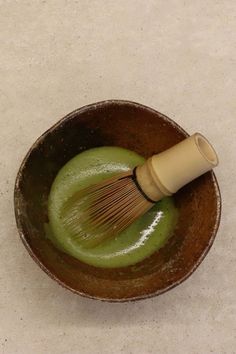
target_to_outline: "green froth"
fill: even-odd
[[[46,227],[46,233],[55,246],[74,257],[93,266],[110,268],[115,267],[122,267],[137,263],[149,256],[165,244],[167,240],[171,235],[176,224],[177,216],[177,211],[174,205],[172,198],[166,198],[159,202],[149,211],[145,215],[141,217],[115,238],[108,240],[93,248],[83,248],[80,243],[65,230],[60,219],[60,212],[63,205],[69,196],[80,189],[97,182],[122,171],[126,171],[134,167],[143,163],[144,159],[139,155],[131,151],[122,148],[114,147],[101,147],[88,150],[76,156],[72,159],[60,170],[53,183],[49,197],[48,208],[50,222]]]

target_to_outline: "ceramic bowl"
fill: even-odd
[[[53,279],[61,285],[77,294],[92,298],[113,301],[124,301],[142,299],[161,294],[179,284],[189,277],[204,259],[214,240],[218,227],[220,219],[221,202],[219,188],[214,173],[210,172],[202,176],[179,191],[174,197],[176,206],[179,210],[179,219],[173,235],[163,248],[141,262],[137,265],[123,268],[109,269],[96,268],[81,262],[56,249],[45,236],[44,223],[48,222],[47,203],[50,188],[55,177],[62,166],[75,155],[87,149],[102,146],[118,146],[132,150],[145,157],[158,153],[181,141],[188,135],[183,129],[170,119],[158,112],[143,105],[127,101],[113,100],[108,100],[83,107],[72,112],[62,119],[42,135],[33,145],[22,162],[16,179],[15,192],[15,214],[20,237],[29,253],[38,265]]]

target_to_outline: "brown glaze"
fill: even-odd
[[[46,239],[43,224],[48,221],[47,212],[47,200],[51,185],[57,173],[66,162],[81,151],[95,147],[112,145],[127,148],[147,157],[164,150],[184,139],[188,134],[174,122],[160,113],[142,105],[133,102],[112,100],[93,104],[79,109],[69,114],[46,132],[35,142],[22,163],[16,180],[15,193],[15,213],[20,236],[29,253],[45,272],[63,286],[78,294],[93,298],[111,301],[123,301],[141,299],[160,294],[179,284],[191,274],[201,262],[213,243],[218,227],[220,219],[221,202],[219,190],[215,175],[211,172],[199,178],[184,188],[175,195],[175,200],[180,212],[179,221],[173,236],[163,248],[137,265],[116,269],[102,269],[87,265],[59,251]]]

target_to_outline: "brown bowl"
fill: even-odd
[[[43,224],[48,222],[47,203],[50,188],[57,173],[64,164],[74,156],[84,150],[100,146],[120,146],[134,151],[146,157],[164,150],[184,139],[188,134],[174,122],[157,111],[133,102],[116,100],[110,100],[86,106],[74,111],[61,120],[42,135],[34,144],[26,156],[17,175],[15,189],[15,212],[18,229],[22,240],[30,255],[48,275],[63,286],[76,293],[87,297],[111,301],[123,301],[141,299],[160,294],[174,287],[190,276],[202,261],[213,243],[220,222],[221,201],[219,189],[214,173],[210,172],[202,176],[178,192],[175,196],[175,203],[179,210],[179,220],[173,236],[164,247],[137,265],[117,269],[108,269],[96,268],[83,263],[63,253],[57,249],[46,239]]]

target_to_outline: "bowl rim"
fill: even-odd
[[[27,241],[25,236],[24,229],[21,217],[20,196],[21,195],[19,186],[26,163],[30,155],[44,139],[47,135],[58,127],[64,122],[72,119],[78,115],[86,111],[108,105],[128,105],[139,108],[145,109],[145,110],[159,115],[164,120],[188,137],[189,135],[180,125],[173,120],[155,109],[133,101],[118,99],[109,99],[85,105],[72,111],[60,119],[37,138],[28,151],[22,161],[16,176],[14,191],[14,207],[16,223],[20,238],[32,259],[35,261],[46,274],[64,288],[69,290],[73,293],[90,299],[111,302],[127,302],[148,299],[163,294],[179,285],[192,275],[202,262],[211,248],[216,236],[220,224],[222,208],[222,200],[218,182],[215,174],[212,170],[211,173],[212,180],[215,190],[217,202],[216,209],[216,218],[214,227],[211,233],[211,236],[205,249],[189,271],[183,276],[172,284],[151,293],[138,295],[136,296],[124,298],[110,298],[93,295],[74,289],[59,278],[51,271],[47,268],[34,252]]]

